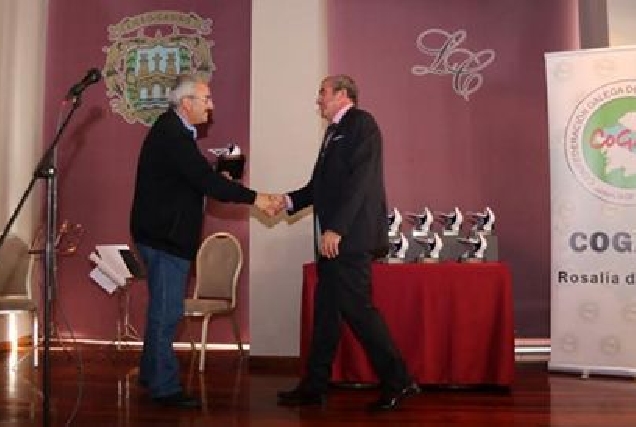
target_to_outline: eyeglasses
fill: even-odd
[[[186,97],[193,99],[198,99],[204,102],[205,103],[211,103],[212,101],[211,95],[201,96],[191,95]]]

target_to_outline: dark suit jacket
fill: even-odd
[[[385,253],[388,247],[388,229],[386,199],[383,174],[382,139],[380,131],[374,119],[368,112],[352,107],[341,119],[328,145],[316,162],[311,178],[305,186],[289,194],[293,204],[293,213],[312,204],[322,231],[333,230],[342,236],[339,248],[340,253],[352,253],[371,252],[377,255]]]
[[[199,150],[191,132],[186,128],[174,110],[170,109],[158,118],[148,133],[143,143],[138,163],[134,197],[130,219],[131,234],[136,242],[155,248],[186,259],[193,259],[199,246],[203,219],[203,196],[209,196],[221,201],[250,204],[255,201],[255,192],[235,182],[228,180],[214,170]]]

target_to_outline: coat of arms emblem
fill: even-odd
[[[175,11],[154,11],[131,17],[127,17],[117,24],[108,27],[110,46],[102,48],[107,55],[103,73],[112,110],[120,115],[129,123],[139,122],[149,127],[168,106],[168,95],[178,75],[197,73],[210,78],[215,68],[211,53],[211,47],[214,43],[204,37],[211,33],[212,19],[204,19],[192,12],[186,13]]]

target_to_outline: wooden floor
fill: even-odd
[[[277,407],[275,391],[293,386],[297,380],[289,366],[253,363],[248,368],[248,361],[240,362],[235,353],[209,353],[205,374],[199,374],[190,361],[190,352],[179,352],[182,362],[184,383],[192,393],[203,398],[205,406],[200,410],[166,409],[153,404],[136,382],[137,350],[117,351],[112,347],[84,346],[81,351],[83,362],[83,386],[81,402],[72,426],[218,426],[223,427],[254,426],[304,426],[429,426],[525,426],[636,427],[636,383],[632,380],[612,378],[591,378],[585,380],[565,374],[549,374],[544,363],[525,363],[517,365],[516,382],[510,391],[425,388],[424,393],[409,400],[396,413],[367,414],[363,407],[377,395],[375,389],[333,389],[325,406],[298,409]],[[4,351],[0,356],[2,370],[0,400],[0,426],[43,426],[41,383],[41,369],[34,370],[27,359],[19,364],[17,369],[8,368],[17,356]],[[75,352],[53,351],[51,369],[52,388],[50,426],[65,426],[77,399],[80,375]]]

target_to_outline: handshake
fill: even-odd
[[[282,210],[287,208],[286,198],[284,194],[278,194],[258,193],[254,202],[254,206],[264,213],[269,217],[273,217],[279,214]],[[230,180],[234,179],[227,170],[220,173],[227,179]]]
[[[287,208],[287,204],[285,195],[281,194],[274,194],[258,193],[254,202],[254,206],[255,206],[261,211],[270,217],[273,217],[279,214],[282,210]]]

